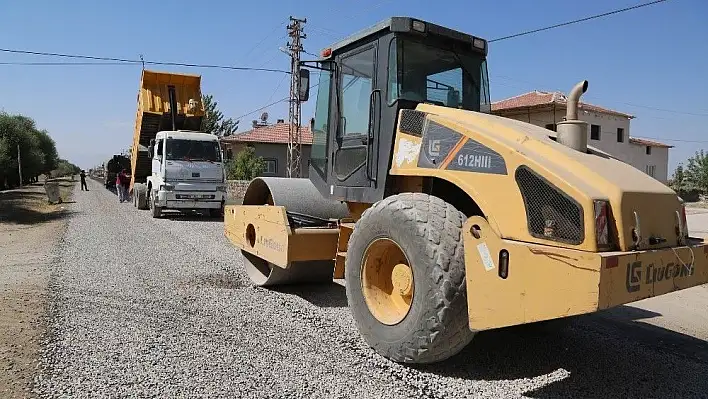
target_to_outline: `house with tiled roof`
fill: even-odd
[[[588,145],[603,151],[614,157],[634,166],[660,181],[666,183],[668,179],[668,151],[672,146],[659,142],[630,136],[630,123],[635,116],[622,112],[580,101],[578,117],[589,124],[588,133]],[[555,131],[556,123],[563,120],[566,112],[567,97],[560,92],[533,91],[492,103],[491,112],[497,115],[531,123]]]
[[[278,119],[275,124],[254,124],[252,129],[244,132],[235,134],[221,139],[221,145],[227,159],[233,158],[246,147],[254,147],[255,155],[263,158],[267,167],[262,175],[267,176],[285,177],[287,173],[287,154],[289,134],[289,123],[285,123],[283,119]],[[301,126],[302,147],[301,153],[302,177],[308,177],[308,164],[312,142],[312,135],[309,126]]]

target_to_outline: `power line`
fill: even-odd
[[[574,24],[604,17],[640,8],[660,3],[668,0],[657,0],[621,9],[620,9],[575,20],[553,25],[541,28],[523,32],[494,39],[488,41],[489,43],[496,42],[522,36],[540,32],[560,27]]]
[[[500,83],[499,80],[505,81],[522,83],[534,87],[541,87],[544,85],[537,85],[529,81],[502,75],[490,75],[490,85],[494,80],[494,84],[510,87],[521,90],[527,90],[530,88],[507,83]],[[618,101],[617,104],[621,104],[633,107],[643,108],[658,111],[669,113],[708,117],[708,113],[681,111],[663,108],[660,108],[652,106]],[[593,100],[602,101],[598,96],[585,94],[582,98]],[[644,115],[643,118],[646,117],[656,119],[670,120],[670,118],[662,117],[654,115]],[[551,88],[552,90],[563,93],[563,90],[556,88],[555,89]]]
[[[289,100],[289,97],[286,97],[261,107],[239,116],[234,119],[239,120],[242,118],[246,116],[248,116],[260,111],[268,108],[279,103],[284,102]]]
[[[697,116],[708,116],[708,114],[702,113],[696,113],[683,111],[673,110],[661,108],[654,107],[641,105],[630,103],[622,103],[629,106],[643,108],[648,109],[665,112],[671,113],[688,115]]]
[[[123,66],[134,66],[130,63],[118,62],[0,62],[0,65],[10,65],[33,66],[88,66],[103,65],[114,66],[118,65]]]
[[[658,137],[638,136],[636,137],[631,137],[634,138],[641,139],[643,138],[655,140],[670,141],[676,142],[695,143],[708,143],[708,140],[691,140],[675,139]]]
[[[243,56],[244,59],[254,50],[264,42],[268,37],[274,33],[284,25],[288,22],[287,21],[283,21],[277,25],[274,29],[270,31]]]
[[[248,112],[236,118],[237,120],[243,118],[243,117],[251,115],[260,111],[268,108],[279,103],[289,101],[291,97],[287,96],[278,100],[261,107]],[[314,85],[310,86],[310,90],[311,90],[319,85],[319,83],[315,83]]]
[[[284,81],[286,77],[286,75],[283,75],[283,76],[278,84],[267,101],[271,101],[273,97],[276,93]]]
[[[85,55],[59,53],[43,52],[0,48],[0,52],[44,56],[78,59],[86,59],[100,61],[109,61],[117,63],[136,64],[147,64],[152,65],[175,66],[220,69],[233,70],[256,71],[273,72],[290,74],[292,72],[283,70],[266,68],[241,67],[221,65],[202,64],[186,63],[170,62],[148,61],[109,57],[105,57]]]

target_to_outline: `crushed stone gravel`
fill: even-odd
[[[83,397],[365,398],[648,397],[706,397],[708,352],[705,341],[651,327],[639,329],[595,316],[579,318],[558,328],[533,325],[480,333],[464,351],[445,363],[412,367],[395,364],[375,354],[360,337],[350,316],[343,287],[337,284],[266,289],[252,286],[241,267],[240,256],[223,235],[223,221],[199,217],[170,216],[153,220],[147,211],[138,211],[129,203],[119,204],[116,196],[90,180],[90,192],[76,192],[76,203],[70,205],[74,212],[59,246],[60,258],[53,266],[50,279],[50,333],[45,339],[41,373],[35,379],[34,392],[44,398]],[[678,352],[665,342],[690,348]]]

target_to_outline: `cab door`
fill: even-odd
[[[371,45],[360,47],[338,57],[339,72],[337,78],[337,96],[340,113],[340,119],[334,139],[332,176],[335,185],[354,187],[371,187],[371,165],[376,165],[376,140],[379,122],[375,110],[376,101],[380,101],[380,91],[376,89],[377,85],[376,78],[377,45],[374,41]]]

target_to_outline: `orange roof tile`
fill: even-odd
[[[287,144],[289,137],[289,123],[278,123],[270,125],[261,126],[248,131],[223,138],[221,141],[227,143],[244,142],[267,143],[272,143]],[[309,126],[301,126],[302,145],[312,145],[312,135]]]
[[[533,91],[492,103],[492,112],[537,107],[541,107],[554,104],[559,105],[564,108],[566,104],[566,96],[560,92],[553,92]],[[629,114],[582,102],[579,102],[579,109],[584,110],[611,114],[630,118],[634,118],[634,116]]]
[[[674,146],[655,141],[645,139],[630,137],[629,142],[635,144],[646,146],[660,147],[665,148],[673,148]]]

